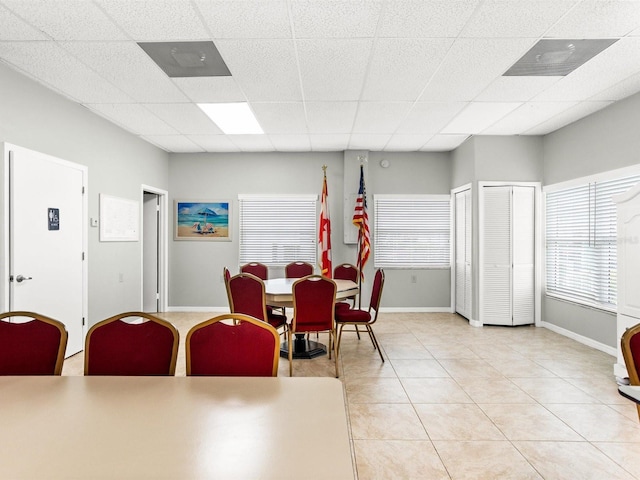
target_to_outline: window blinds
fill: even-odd
[[[316,220],[317,196],[260,196],[240,195],[239,200],[239,263],[258,262],[273,266],[284,265],[296,261],[304,261],[315,265],[317,252],[317,224]]]
[[[639,175],[614,180],[590,183],[552,192],[546,193],[546,293],[580,303],[615,311],[617,286],[617,223],[616,207],[611,197],[625,192],[640,180]]]
[[[376,268],[450,268],[450,195],[410,195],[406,196],[390,195],[374,195],[374,262]]]

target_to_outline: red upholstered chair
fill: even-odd
[[[279,335],[273,327],[265,322],[249,316],[240,314],[225,314],[213,318],[194,326],[188,333],[186,339],[186,375],[194,376],[277,376],[280,345]]]
[[[369,307],[367,310],[361,309],[350,309],[346,303],[336,308],[335,317],[338,332],[337,349],[339,351],[342,333],[347,325],[353,326],[354,330],[345,330],[357,332],[358,325],[366,328],[375,349],[377,349],[381,359],[384,363],[384,359],[378,343],[373,331],[372,326],[377,320],[384,282],[384,273],[382,269],[378,269],[375,274]]]
[[[269,323],[272,326],[277,329],[282,327],[285,331],[287,327],[287,320],[286,316],[277,314],[266,306],[266,300],[265,287],[263,282],[260,278],[248,273],[241,273],[230,278],[228,282],[228,296],[231,313],[235,313],[247,315]]]
[[[175,375],[179,337],[178,331],[171,323],[149,314],[142,312],[127,312],[106,319],[92,326],[88,331],[85,342],[85,375],[115,375],[119,376],[136,375]],[[142,319],[142,323],[130,323],[123,320],[130,317]]]
[[[336,379],[338,375],[338,361],[336,345],[336,333],[334,317],[336,289],[336,283],[332,280],[319,275],[305,277],[295,282],[292,287],[294,314],[288,333],[289,372],[292,377],[293,354],[294,346],[292,339],[292,334],[303,334],[313,332],[329,332],[329,359],[334,351]]]
[[[637,324],[624,332],[621,338],[621,348],[625,364],[629,377],[629,385],[640,385],[640,379],[639,375],[640,369],[640,324]],[[640,420],[640,403],[637,407],[639,418]]]
[[[302,262],[292,262],[285,266],[285,278],[301,278],[310,275],[314,274],[314,266],[306,262]]]
[[[36,313],[24,311],[15,311],[0,314],[0,375],[61,375],[68,336],[64,324],[58,321]]]
[[[257,262],[253,262],[242,265],[240,269],[241,273],[249,273],[254,275],[262,280],[268,280],[268,266],[264,264]]]
[[[226,285],[226,283],[231,278],[231,274],[228,268],[227,267],[223,267],[223,279]]]
[[[334,268],[333,277],[335,279],[340,279],[349,280],[357,283],[358,269],[353,265],[348,263],[344,263],[339,265]],[[354,308],[355,306],[356,295],[347,298],[347,300],[352,300]]]

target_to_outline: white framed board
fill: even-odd
[[[138,201],[112,196],[104,194],[100,194],[100,241],[105,242],[116,242],[139,241],[140,219],[140,206]]]

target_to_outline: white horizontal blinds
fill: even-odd
[[[617,245],[616,208],[610,197],[625,192],[640,180],[640,175],[613,180],[586,184],[579,186],[547,193],[546,198],[546,283],[547,293],[582,303],[612,309],[616,306]]]
[[[374,195],[375,222],[374,227],[374,262],[376,268],[450,268],[450,195],[411,195],[407,196],[385,195]]]
[[[304,261],[312,264],[316,264],[317,245],[316,236],[317,222],[316,218],[317,206],[317,196],[256,197],[248,196],[239,196],[240,216],[239,235],[240,233],[239,263],[258,262],[270,265],[285,265],[294,261]]]

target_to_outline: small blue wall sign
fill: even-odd
[[[60,225],[59,216],[59,209],[57,208],[48,208],[48,230],[59,230]]]

